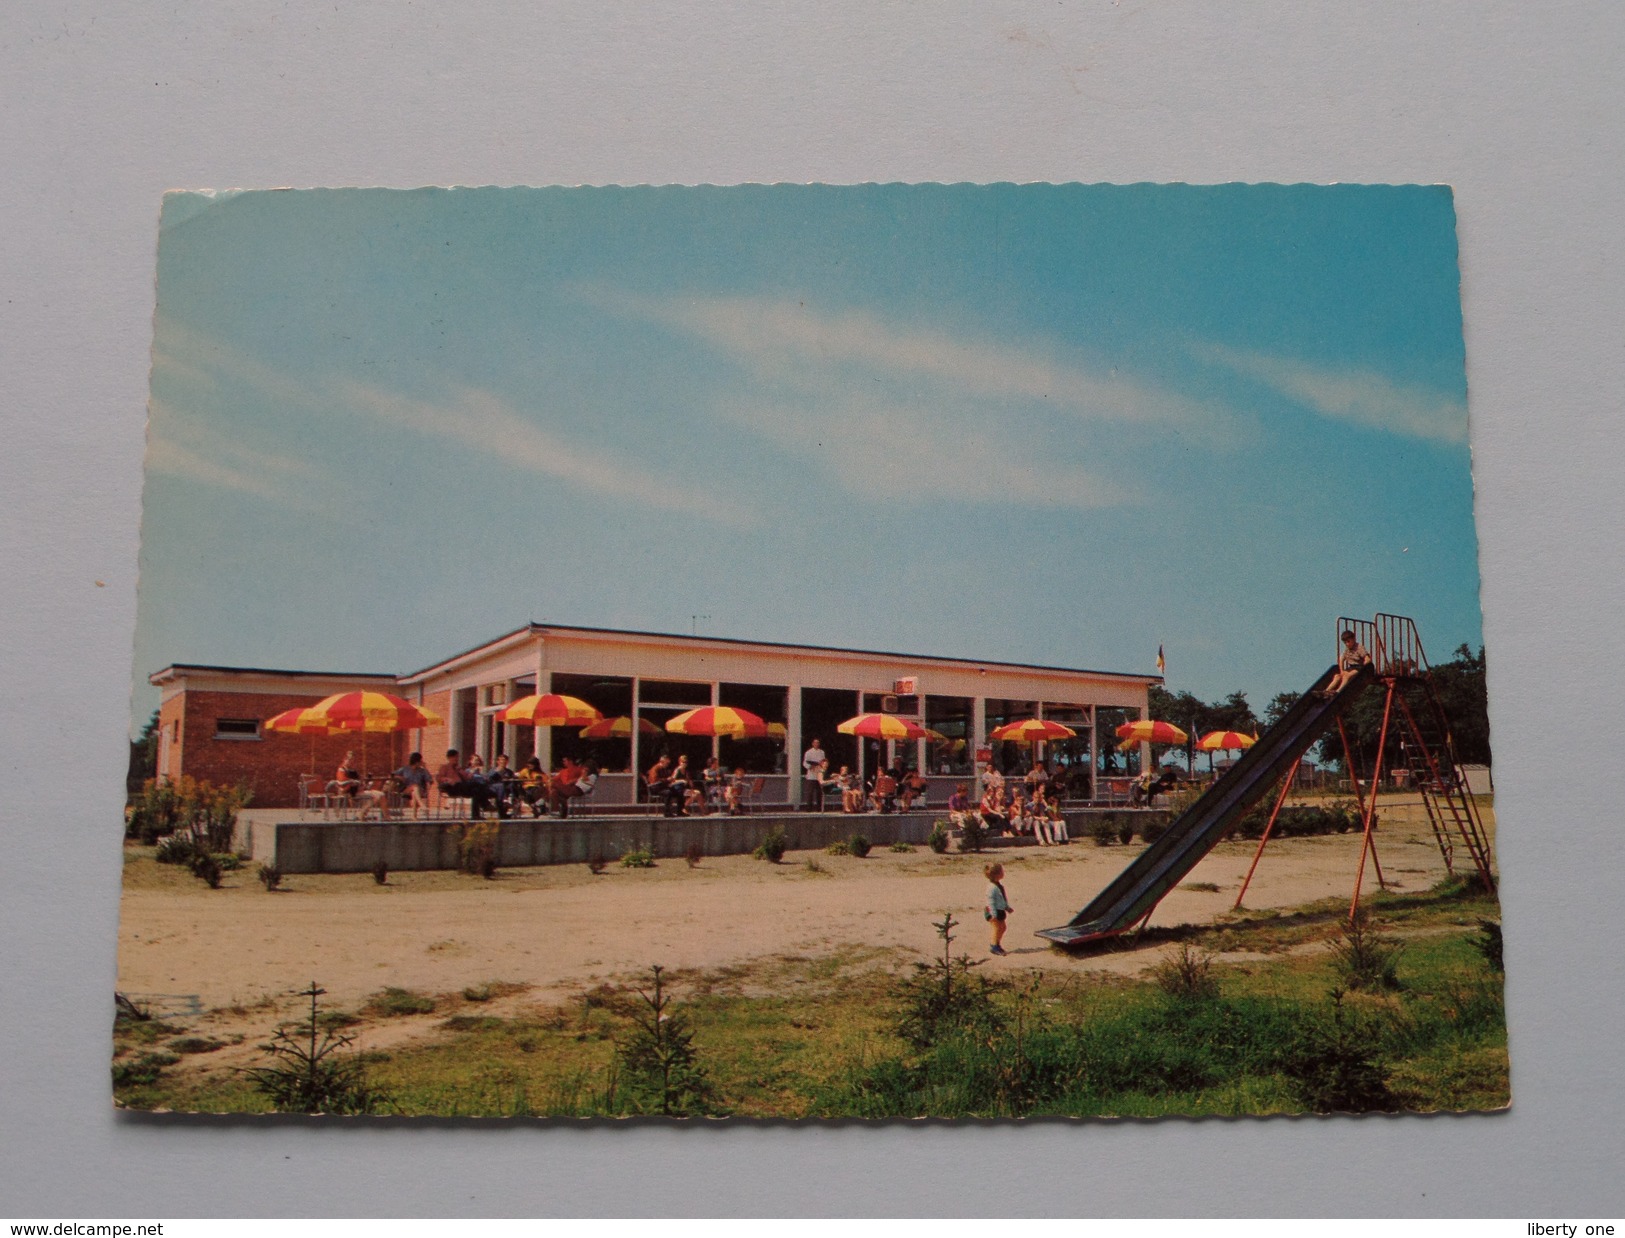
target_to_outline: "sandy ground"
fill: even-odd
[[[128,881],[122,903],[118,962],[119,988],[126,993],[194,996],[205,1010],[234,1006],[287,1007],[286,994],[316,979],[328,992],[325,1002],[352,1008],[386,985],[439,995],[491,980],[522,984],[531,1002],[633,977],[654,962],[685,969],[714,969],[774,956],[816,956],[853,946],[926,953],[934,948],[933,920],[949,909],[962,921],[957,947],[985,953],[982,864],[995,857],[1005,863],[1013,914],[1005,959],[991,959],[992,967],[1140,971],[1158,957],[1149,949],[1075,959],[1030,936],[1035,929],[1063,924],[1131,860],[1139,846],[1099,848],[1085,840],[1063,848],[1026,848],[983,856],[936,856],[924,848],[904,855],[877,849],[865,860],[793,851],[777,866],[747,857],[708,858],[692,870],[679,858],[642,871],[612,866],[598,876],[579,866],[508,871],[491,881],[450,873],[398,873],[378,887],[369,875],[289,876],[281,892],[266,892],[248,868],[230,874],[219,891],[156,865]],[[1272,841],[1247,896],[1248,909],[1290,907],[1351,892],[1360,853],[1359,835]],[[1152,924],[1208,923],[1230,909],[1257,844],[1236,840],[1222,844],[1193,870],[1156,911]],[[1423,890],[1446,875],[1442,859],[1421,814],[1385,806],[1378,850],[1390,889]]]

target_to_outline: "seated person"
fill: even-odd
[[[565,769],[552,781],[552,800],[553,808],[561,818],[568,818],[570,802],[590,795],[595,788],[598,777],[598,766],[590,759],[582,765],[576,765],[571,758],[566,758]]]
[[[872,789],[872,797],[875,810],[881,813],[890,813],[896,811],[896,800],[898,792],[898,781],[889,770],[882,769],[875,777]]]
[[[737,815],[741,810],[742,799],[749,789],[751,784],[742,766],[736,767],[726,785],[724,796],[726,811],[731,814]]]
[[[1048,821],[1052,841],[1058,845],[1067,845],[1070,841],[1068,827],[1061,809],[1059,798],[1053,796],[1045,802],[1045,815]]]
[[[354,750],[346,752],[339,764],[330,788],[331,793],[346,797],[354,797],[361,789],[362,783],[356,765]]]
[[[846,766],[842,766],[838,778],[841,788],[842,809],[844,813],[854,814],[864,812],[866,803],[866,795],[861,780]]]
[[[698,788],[686,754],[680,754],[675,765],[671,770],[669,786],[666,795],[666,816],[688,816],[687,809],[693,798],[700,795]]]
[[[375,811],[381,821],[387,817],[387,793],[380,789],[363,789],[363,782],[356,763],[354,751],[347,751],[337,770],[334,781],[330,785],[330,793],[337,795],[357,806],[359,815],[363,819]]]
[[[471,804],[471,817],[476,820],[481,818],[484,809],[490,802],[490,793],[483,780],[471,778],[470,771],[464,770],[458,762],[458,749],[448,749],[445,762],[435,771],[435,780],[442,798],[468,798]]]
[[[1004,810],[1002,788],[989,785],[981,798],[978,814],[985,829],[990,832],[1003,834],[1007,830],[1009,823],[1008,818]]]
[[[414,817],[418,816],[428,803],[428,792],[433,780],[420,752],[411,752],[407,764],[393,773],[402,794],[413,809]]]
[[[486,782],[497,810],[499,818],[506,818],[509,814],[512,795],[518,781],[516,773],[509,767],[509,757],[504,753],[499,753],[493,759],[492,765],[486,775]]]
[[[1368,651],[1359,644],[1355,633],[1351,629],[1341,633],[1342,649],[1338,657],[1337,672],[1321,695],[1328,699],[1333,698],[1356,677],[1364,667],[1371,665],[1372,659]]]
[[[917,770],[910,769],[900,781],[900,810],[906,812],[910,810],[916,800],[924,797],[929,785],[925,777]]]
[[[701,772],[701,782],[703,790],[703,801],[708,811],[711,807],[721,807],[724,802],[726,783],[726,775],[717,757],[710,757]]]
[[[658,804],[667,805],[667,797],[671,787],[671,777],[672,763],[669,756],[662,755],[646,773],[645,780],[648,796],[648,801],[651,806]],[[664,815],[671,815],[668,807]]]
[[[520,801],[529,806],[535,817],[540,817],[547,810],[545,806],[550,794],[550,779],[547,773],[542,769],[540,759],[532,756],[518,772],[518,792]]]
[[[947,807],[951,826],[957,828],[962,827],[964,820],[970,809],[969,789],[968,784],[961,783],[956,785],[955,791],[949,798]]]

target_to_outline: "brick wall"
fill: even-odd
[[[182,739],[171,743],[168,772],[225,784],[247,783],[254,789],[254,807],[292,807],[298,804],[299,775],[310,771],[325,780],[332,778],[346,750],[355,750],[358,765],[365,759],[365,773],[387,772],[404,764],[410,735],[370,734],[363,738],[360,734],[329,737],[262,733],[261,738],[217,738],[217,722],[221,719],[268,719],[285,710],[315,705],[326,695],[311,695],[185,691],[165,703],[160,712],[161,725],[179,718]]]

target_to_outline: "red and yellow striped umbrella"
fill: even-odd
[[[838,724],[837,731],[843,734],[887,740],[919,739],[926,736],[926,728],[908,719],[893,715],[876,713],[863,713]]]
[[[442,719],[437,713],[393,694],[373,691],[358,691],[330,696],[309,709],[305,713],[324,719],[338,732],[389,733],[422,728],[440,723]]]
[[[788,733],[787,727],[784,723],[770,722],[766,724],[768,738],[783,740],[787,739]]]
[[[1033,718],[1017,720],[998,728],[989,734],[990,739],[1030,743],[1059,740],[1076,737],[1076,731],[1060,723],[1042,719]]]
[[[758,715],[736,707],[706,706],[684,712],[666,721],[665,728],[667,732],[689,735],[741,737],[765,737],[768,733],[768,724]]]
[[[1185,732],[1169,723],[1161,721],[1139,720],[1126,723],[1118,727],[1114,733],[1129,746],[1141,743],[1174,744],[1183,744],[1189,739]]]
[[[1232,731],[1215,731],[1201,736],[1196,746],[1200,751],[1243,750],[1249,748],[1256,742],[1256,737]]]
[[[314,707],[297,707],[280,713],[262,724],[265,731],[290,734],[320,735],[325,736],[341,733],[343,728],[338,727]]]
[[[282,712],[262,724],[264,730],[275,733],[308,735],[310,739],[310,750],[309,763],[312,774],[316,769],[316,737],[341,734],[345,731],[318,711],[315,706],[294,708]]]
[[[523,697],[507,706],[495,715],[496,720],[504,723],[534,726],[569,726],[584,727],[598,722],[604,717],[598,709],[577,698],[558,694],[548,693]]]
[[[584,727],[580,732],[581,738],[594,739],[627,738],[633,733],[633,720],[628,716],[618,716],[602,719]],[[637,721],[636,728],[639,734],[661,734],[660,728],[646,719],[640,717]]]

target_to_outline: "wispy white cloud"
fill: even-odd
[[[653,321],[699,338],[767,378],[804,377],[809,369],[913,389],[976,398],[1007,415],[1047,409],[1091,422],[1173,428],[1215,438],[1236,429],[1233,411],[1110,368],[1094,368],[1029,349],[939,330],[900,325],[863,311],[822,312],[799,301],[761,298],[642,298],[596,289],[581,289],[580,296],[604,309]]]
[[[375,387],[347,381],[338,387],[342,403],[409,430],[446,440],[514,467],[623,503],[630,501],[658,509],[727,522],[738,522],[749,518],[746,509],[703,488],[673,484],[621,457],[584,449],[530,421],[502,399],[486,391],[466,388],[444,403],[415,400]]]
[[[760,433],[812,464],[847,490],[867,500],[894,502],[949,501],[1088,509],[1138,502],[1136,489],[1075,465],[1049,460],[1036,450],[1023,454],[1021,443],[963,416],[942,417],[938,409],[929,413],[908,405],[852,396],[837,405],[812,408],[804,404],[722,403],[716,412],[745,429]]]
[[[1085,462],[1092,446],[1121,447],[1125,435],[1180,435],[1215,448],[1233,440],[1247,425],[1231,408],[1190,398],[1155,382],[945,330],[898,324],[865,312],[823,313],[797,301],[750,298],[643,298],[586,288],[582,298],[612,313],[653,322],[704,344],[734,363],[741,377],[713,403],[717,414],[796,453],[854,494],[897,503],[947,497],[979,503],[1033,503],[1079,508],[1100,508],[1141,502],[1141,488]]]
[[[154,355],[155,372],[187,384],[213,401],[222,392],[253,391],[279,405],[332,418],[353,411],[493,459],[513,469],[554,480],[567,487],[628,504],[736,524],[751,518],[743,504],[716,496],[700,485],[674,483],[642,466],[625,454],[585,447],[568,435],[550,431],[495,394],[470,387],[453,392],[441,400],[416,399],[382,387],[350,380],[308,380],[296,377],[179,324],[161,320]],[[266,496],[281,493],[273,479],[295,462],[259,458],[258,464],[232,456],[248,449],[217,434],[204,438],[206,418],[186,416],[170,409],[153,436],[148,458],[154,468]]]
[[[199,417],[190,415],[156,398],[151,403],[146,465],[150,470],[191,482],[214,486],[289,505],[309,506],[307,494],[320,471],[307,459],[258,447],[240,437],[228,435]]]
[[[1468,433],[1467,411],[1462,398],[1420,385],[1398,383],[1376,370],[1321,367],[1297,360],[1209,344],[1193,348],[1194,355],[1253,379],[1325,417],[1412,437],[1451,443],[1466,442]]]

